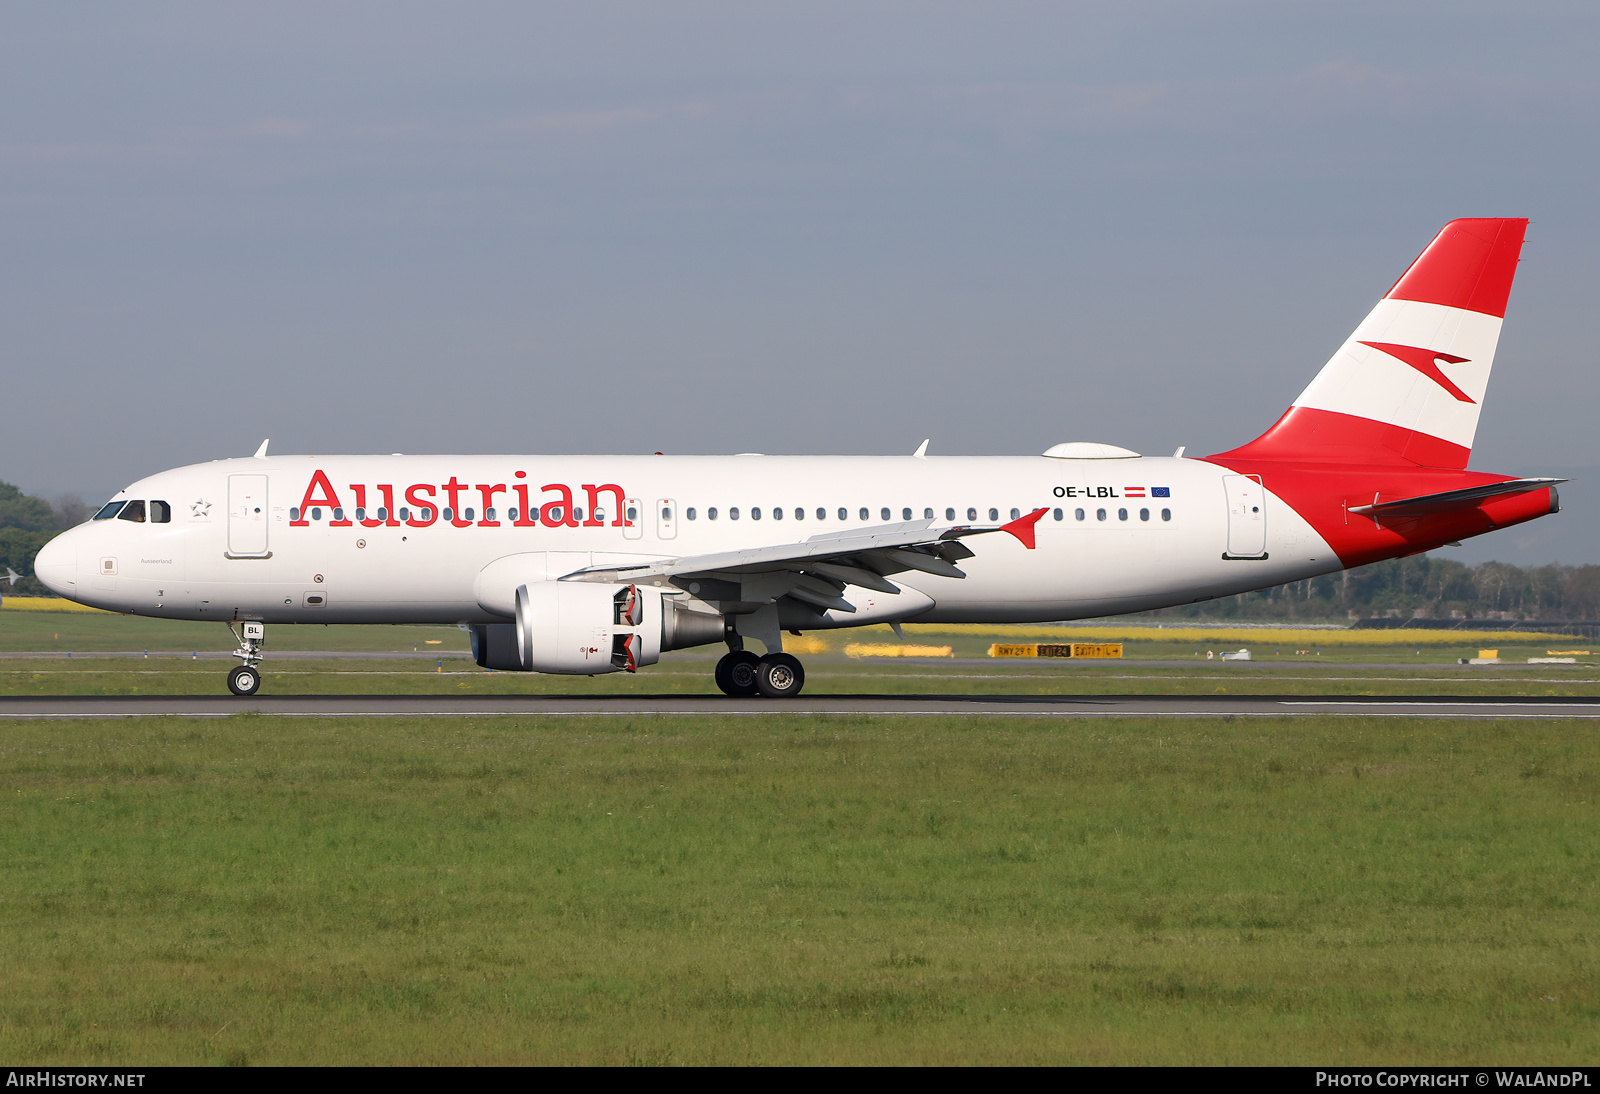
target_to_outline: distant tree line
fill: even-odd
[[[0,577],[4,576],[5,566],[24,577],[13,586],[0,580],[0,595],[35,596],[54,595],[32,576],[34,559],[41,547],[57,533],[89,519],[93,510],[77,495],[66,495],[51,501],[25,494],[16,486],[0,480]]]
[[[1383,562],[1256,592],[1146,613],[1150,616],[1205,619],[1324,620],[1380,617],[1399,618],[1600,621],[1600,565],[1567,566],[1558,564],[1528,567],[1493,561],[1471,566],[1449,559],[1421,555]]]
[[[1236,596],[1144,613],[1148,616],[1200,619],[1328,620],[1372,617],[1494,619],[1600,620],[1600,565],[1520,567],[1495,561],[1472,566],[1444,558],[1413,556]],[[7,565],[24,578],[13,587],[0,583],[0,595],[52,595],[32,574],[37,551],[55,534],[90,518],[92,510],[79,496],[67,495],[50,501],[24,494],[18,487],[0,480],[0,576]]]

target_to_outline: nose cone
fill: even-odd
[[[34,564],[35,576],[52,591],[63,597],[76,600],[76,579],[77,559],[76,544],[72,532],[64,532],[51,540],[39,551]]]

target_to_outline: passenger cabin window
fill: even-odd
[[[1162,508],[1160,516],[1163,521],[1171,521],[1171,509]]]
[[[902,520],[908,521],[912,519],[912,508],[907,507],[902,510]]]
[[[496,520],[496,512],[494,508],[490,507],[484,511],[484,520],[492,522]]]
[[[291,507],[289,512],[291,521],[299,521],[299,507]]]
[[[388,511],[386,507],[380,507],[377,511],[377,519],[383,521],[387,521],[389,516]],[[294,514],[294,510],[291,510],[291,519],[297,519]]]
[[[605,511],[600,508],[596,508],[593,512],[593,520],[597,523],[603,523],[605,519]],[[493,519],[492,517],[488,519]]]
[[[798,520],[803,520],[805,517],[805,509],[798,507],[794,511],[794,518]]]
[[[862,507],[859,511],[859,520],[865,521],[869,519],[869,511],[866,507]]]
[[[760,507],[752,507],[751,512],[751,519],[756,520],[761,520],[761,511]]]
[[[816,519],[821,520],[826,520],[826,510],[819,507],[816,511]]]
[[[408,507],[401,507],[398,513],[399,519],[403,521],[410,521],[410,512]]]
[[[473,521],[475,518],[475,510],[471,507],[469,507],[463,510],[463,518],[468,521]]]
[[[1125,522],[1128,518],[1128,510],[1125,508],[1118,508],[1118,519]]]
[[[970,521],[976,521],[978,518],[978,513],[977,509],[973,507],[969,507],[967,510],[967,519]]]
[[[637,508],[633,506],[626,507],[626,523],[631,526],[638,521],[638,512]],[[582,520],[582,509],[575,507],[573,513],[575,520]]]
[[[693,521],[697,519],[697,511],[695,507],[690,507],[686,509],[686,516],[688,520]]]
[[[584,511],[582,507],[573,507],[573,520],[581,522],[584,518]],[[637,509],[629,508],[627,520],[630,524],[637,520]]]
[[[150,502],[150,519],[152,523],[171,523],[171,507],[166,501],[154,500]]]
[[[333,518],[336,521],[344,521],[344,512],[342,507],[335,507],[332,512]]]
[[[112,501],[103,506],[101,510],[97,512],[92,519],[97,520],[104,520],[111,519],[116,516],[121,508],[128,503],[124,501]]]
[[[355,511],[355,520],[366,520],[366,511],[364,507],[360,507],[358,506]]]
[[[319,507],[313,507],[311,510],[311,520],[316,521],[320,521],[322,518],[322,509]]]
[[[1056,508],[1053,512],[1053,519],[1057,521],[1062,521],[1064,518],[1064,513],[1062,509]]]
[[[881,508],[881,520],[886,521],[891,520],[891,510],[887,507]]]
[[[999,511],[995,508],[990,508],[988,511],[988,519],[991,521],[997,521],[999,518]]]
[[[144,500],[135,500],[127,503],[118,515],[118,519],[136,522],[144,522],[146,517]]]
[[[710,507],[707,511],[708,520],[716,520],[718,516],[718,511],[716,507]]]
[[[1016,508],[1012,508],[1010,511],[1010,519],[1014,521],[1020,518],[1020,511]]]
[[[772,511],[772,517],[776,520],[783,520],[783,511],[782,507],[774,507]]]
[[[1149,521],[1150,517],[1150,510],[1146,508],[1141,508],[1139,511],[1139,519],[1142,521]]]
[[[448,520],[454,519],[454,508],[446,506],[442,511],[443,519]]]
[[[955,508],[947,508],[945,512],[945,519],[952,522],[955,518]]]
[[[729,520],[739,520],[739,509],[736,507],[730,507],[729,512]]]
[[[1096,519],[1099,521],[1105,521],[1107,518],[1107,511],[1102,508],[1096,510]]]
[[[1074,512],[1076,521],[1084,521],[1086,517],[1086,511],[1082,508],[1077,508]]]

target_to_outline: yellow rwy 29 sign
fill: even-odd
[[[1045,657],[1076,658],[1121,658],[1123,654],[1123,643],[1072,643],[1050,644],[997,644],[991,644],[989,652],[990,657]]]

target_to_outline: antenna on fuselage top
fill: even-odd
[[[926,455],[930,439],[924,439],[913,454],[914,458],[926,458]]]
[[[267,459],[267,453],[270,438],[264,440],[255,453],[253,458],[260,459]]]

